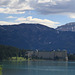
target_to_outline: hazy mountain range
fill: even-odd
[[[35,49],[42,50],[55,50],[59,49],[61,50],[65,49],[69,51],[67,52],[75,53],[75,31],[74,33],[75,29],[75,23],[69,23],[65,25],[59,27],[55,29],[47,27],[43,25],[39,24],[26,24],[22,23],[24,24],[14,25],[5,25],[1,26],[0,24],[0,44],[4,45],[8,45],[17,47],[18,48],[26,49],[37,50]]]

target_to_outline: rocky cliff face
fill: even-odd
[[[68,23],[64,25],[57,27],[56,29],[60,31],[71,31],[75,32],[75,22],[70,22],[72,23]]]

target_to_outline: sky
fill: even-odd
[[[75,0],[0,0],[0,25],[10,25],[24,23],[34,23],[38,24],[36,23],[42,24],[49,27],[54,28],[59,27],[57,26],[63,25],[70,22],[75,22]]]

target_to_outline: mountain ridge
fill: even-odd
[[[68,23],[64,25],[57,27],[56,30],[63,31],[70,31],[75,32],[75,22],[71,22],[69,23]]]
[[[14,46],[18,48],[27,49],[34,50],[38,49],[39,50],[55,50],[59,49],[61,50],[65,49],[69,51],[67,52],[75,53],[75,45],[74,47],[75,43],[75,38],[74,40],[75,36],[75,32],[68,32],[64,31],[66,32],[56,30],[52,28],[50,28],[46,26],[39,24],[27,24],[21,23],[23,24],[15,25],[9,25],[5,26],[4,24],[4,26],[0,26],[0,44]]]

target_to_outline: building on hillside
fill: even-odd
[[[67,51],[66,50],[62,51],[58,51],[52,50],[54,51],[26,51],[28,52],[24,55],[31,59],[42,59],[55,60],[66,60],[67,61],[68,60]]]

